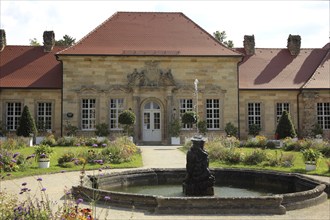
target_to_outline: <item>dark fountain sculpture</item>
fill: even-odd
[[[186,177],[183,183],[183,193],[187,196],[214,196],[214,191],[213,187],[215,183],[215,178],[210,172],[209,168],[208,153],[204,149],[205,140],[201,137],[195,137],[191,139],[192,141],[192,145],[190,149],[187,153],[186,162]]]

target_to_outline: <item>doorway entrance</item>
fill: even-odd
[[[156,102],[150,101],[145,104],[143,110],[143,141],[150,142],[158,142],[162,140],[161,137],[161,111],[160,106]]]

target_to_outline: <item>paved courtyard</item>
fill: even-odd
[[[178,214],[174,215],[155,215],[150,213],[137,210],[133,210],[123,209],[105,206],[97,206],[96,213],[100,220],[107,219],[134,219],[165,220],[169,219],[174,220],[200,219],[211,220],[215,219],[220,220],[287,220],[330,220],[330,202],[329,198],[326,202],[319,205],[308,208],[291,211],[287,211],[286,215],[182,215]],[[41,182],[43,187],[47,188],[47,194],[50,200],[62,203],[64,200],[64,192],[65,188],[69,188],[73,185],[78,185],[80,172],[68,172],[32,177],[28,177],[2,182],[1,189],[7,192],[18,195],[19,194],[22,182],[27,182],[27,187],[31,189],[31,192],[39,192],[40,190],[37,179],[40,177],[44,180]],[[181,168],[185,167],[185,154],[178,150],[177,147],[169,146],[141,146],[144,168]],[[318,177],[319,180],[330,182],[330,178],[326,177]],[[108,170],[107,172],[115,172],[119,170]],[[99,172],[97,171],[91,171],[88,173]],[[88,203],[83,204],[88,207]]]

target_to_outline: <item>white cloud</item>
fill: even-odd
[[[29,39],[36,38],[42,43],[42,35],[44,30],[54,30],[58,40],[67,34],[79,40],[108,18],[118,11],[161,11],[182,12],[188,17],[211,34],[217,30],[226,31],[228,38],[234,41],[235,46],[242,46],[243,36],[250,33],[255,35],[257,47],[286,47],[286,41],[289,34],[301,34],[303,47],[322,47],[329,41],[329,2],[323,1],[202,1],[7,1],[1,0],[0,26],[6,30],[7,44],[29,44]]]

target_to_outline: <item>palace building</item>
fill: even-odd
[[[290,35],[287,40],[287,48],[255,48],[254,36],[244,36],[244,48],[230,48],[226,47],[182,13],[144,12],[117,12],[71,47],[63,47],[55,46],[55,35],[53,31],[44,31],[44,46],[16,46],[6,45],[5,30],[0,30],[0,110],[2,125],[9,131],[15,131],[24,105],[28,106],[37,122],[42,122],[58,136],[66,136],[65,127],[69,124],[77,127],[80,135],[93,135],[97,124],[107,123],[111,134],[116,134],[122,130],[117,117],[123,110],[130,109],[138,116],[134,129],[134,138],[137,143],[151,143],[168,144],[170,139],[169,130],[171,122],[187,111],[198,111],[199,119],[206,122],[209,135],[225,135],[224,126],[230,122],[239,128],[239,134],[241,138],[247,137],[249,124],[259,124],[262,134],[273,139],[278,119],[284,110],[288,111],[300,136],[308,135],[313,125],[317,123],[322,127],[325,137],[330,137],[330,53],[329,43],[322,48],[308,49],[300,48],[301,38],[297,35]],[[193,130],[186,125],[182,126],[181,137],[189,136]],[[198,79],[198,98],[196,95],[194,83]]]

